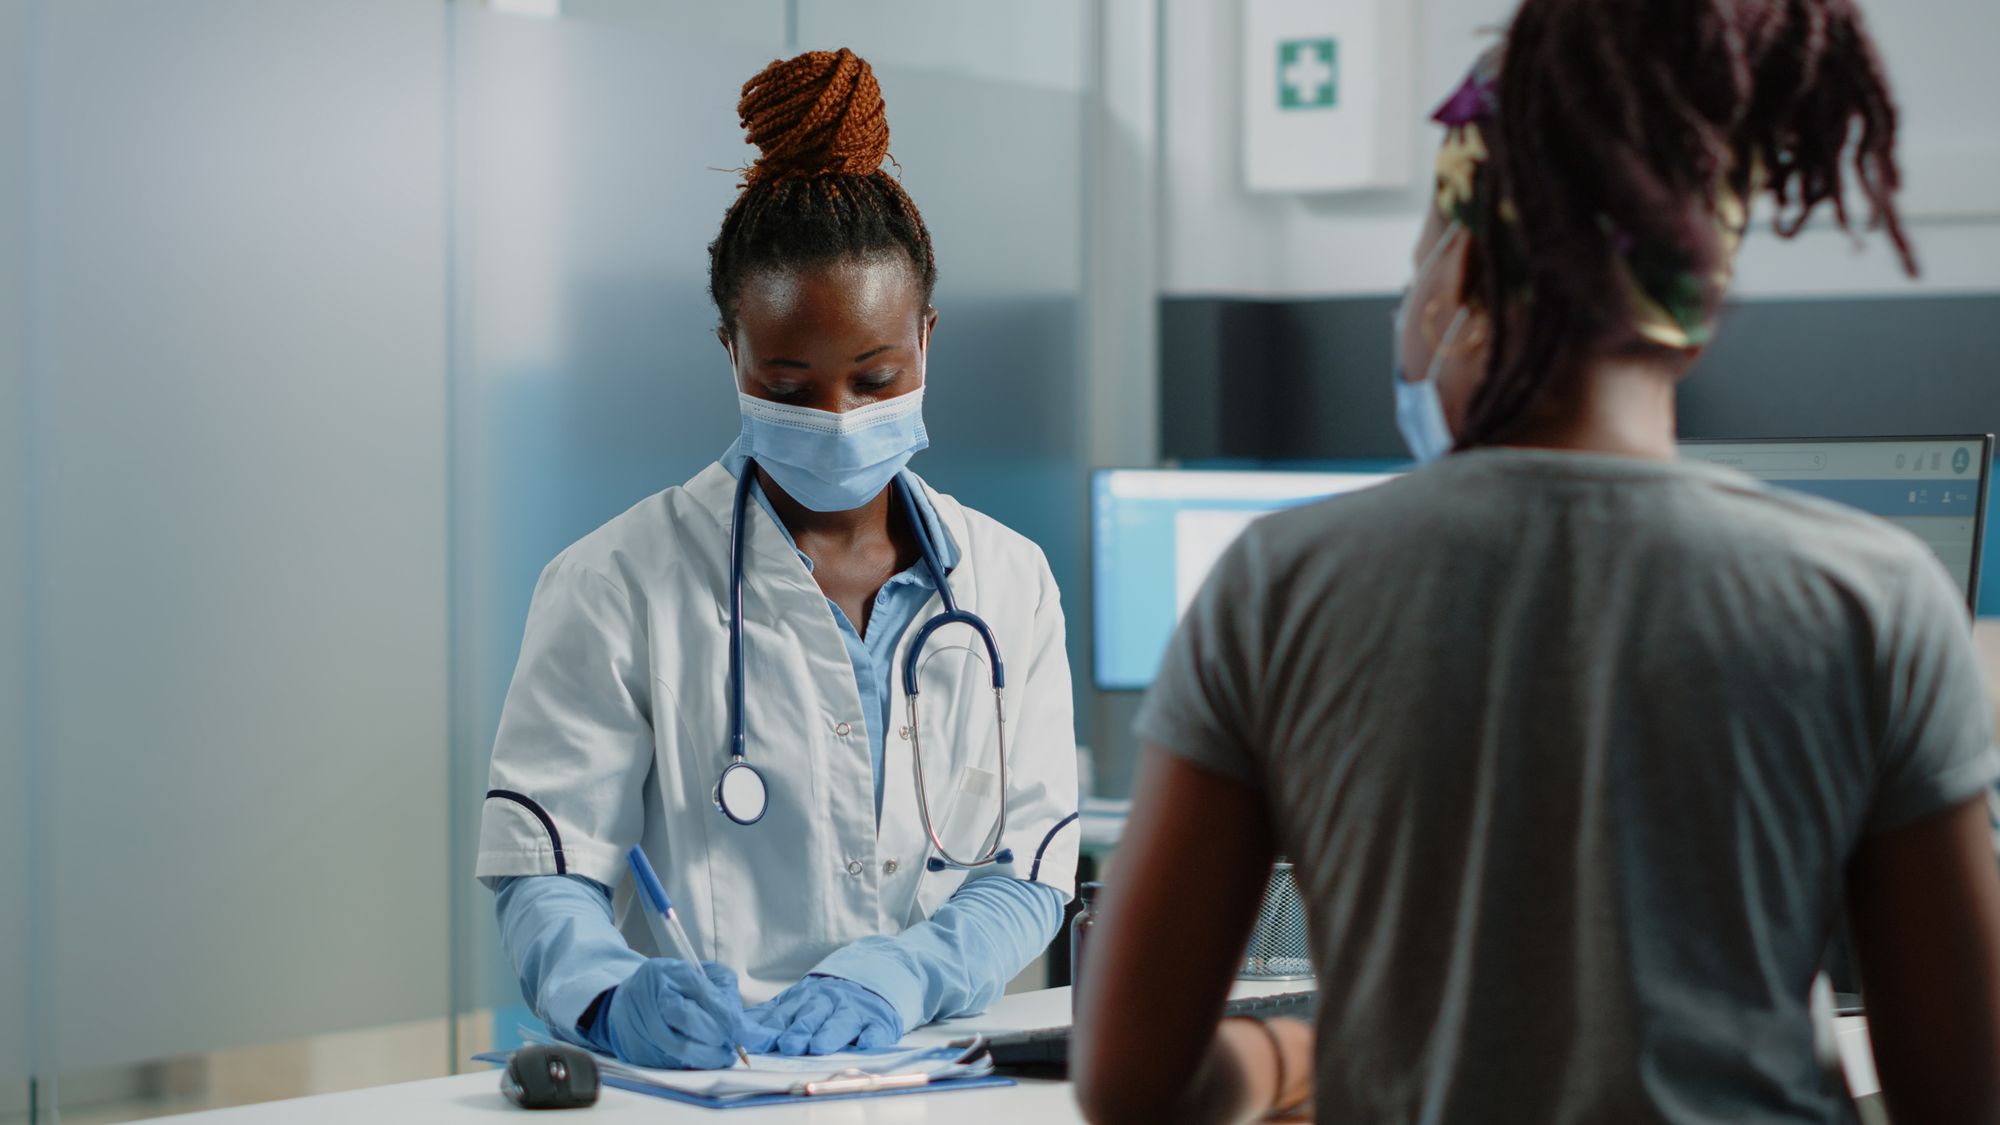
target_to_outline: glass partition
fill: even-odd
[[[734,108],[742,82],[783,50],[784,4],[766,0],[722,5],[566,3],[558,20],[526,19],[472,4],[453,5],[451,109],[453,130],[452,489],[454,1010],[460,1017],[459,1061],[489,1041],[512,1045],[518,1025],[534,1022],[498,943],[491,896],[471,874],[488,760],[536,577],[562,548],[648,495],[686,480],[723,451],[737,429],[734,396],[706,290],[707,247],[754,151],[744,143]]]
[[[889,109],[892,152],[932,231],[941,269],[926,415],[934,446],[913,465],[937,484],[1041,542],[1066,588],[1084,582],[1079,342],[1088,7],[1059,1],[1017,6],[827,3],[714,5],[565,4],[560,20],[521,20],[464,4],[455,8],[454,351],[455,950],[462,1057],[488,1034],[504,1046],[530,1017],[497,941],[490,895],[470,877],[488,757],[536,575],[561,548],[649,494],[691,477],[725,449],[738,427],[732,384],[706,291],[707,251],[754,150],[744,143],[734,108],[743,82],[776,56],[849,45],[875,65]]]
[[[745,78],[793,49],[851,45],[878,66],[906,182],[933,227],[942,272],[929,418],[935,446],[915,466],[938,484],[1042,543],[1062,584],[1082,590],[1084,403],[1081,351],[1091,6],[1051,0],[1006,7],[756,0],[714,6],[628,0],[243,3],[238,0],[19,0],[0,6],[0,848],[26,860],[0,869],[0,1121],[24,1119],[30,1091],[71,1120],[111,1120],[447,1073],[528,1019],[471,862],[488,754],[536,574],[564,546],[641,498],[695,474],[733,439],[738,415],[706,288],[707,250],[749,158],[734,108]],[[1084,616],[1071,601],[1072,659],[1081,674]]]
[[[0,1122],[26,1111],[31,1060],[29,974],[32,922],[31,881],[38,866],[32,846],[29,745],[29,641],[28,564],[30,441],[26,371],[28,180],[29,11],[24,4],[0,4],[0,853],[14,860],[0,865]]]
[[[854,48],[874,64],[888,105],[892,153],[932,232],[940,275],[935,300],[941,316],[932,342],[926,408],[933,446],[912,464],[934,484],[1041,544],[1065,596],[1073,677],[1085,685],[1087,615],[1081,612],[1089,575],[1085,560],[1088,377],[1082,366],[1087,127],[1091,89],[1091,6],[1056,0],[1017,4],[940,6],[922,1],[802,0],[799,9],[800,49]]]
[[[34,59],[25,176],[32,215],[31,267],[27,323],[33,522],[24,581],[32,726],[36,955],[37,1067],[73,1117],[101,1104],[140,1108],[251,1099],[376,1079],[306,1045],[308,1036],[417,1023],[421,1051],[398,1051],[390,1074],[442,1070],[447,1002],[445,498],[442,7],[391,0],[331,4],[43,0],[1,9],[32,24],[20,39]]]

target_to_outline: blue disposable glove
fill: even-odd
[[[810,975],[772,999],[749,1010],[746,1017],[773,1038],[769,1052],[786,1056],[828,1054],[852,1048],[867,1050],[894,1046],[903,1036],[900,1016],[888,1001],[862,985],[843,978],[821,975]]]
[[[735,1044],[759,1053],[767,1049],[772,1035],[745,1018],[735,972],[723,965],[705,961],[698,970],[687,962],[669,958],[651,958],[609,993],[587,1035],[596,1047],[630,1063],[653,1068],[718,1069],[736,1065]]]

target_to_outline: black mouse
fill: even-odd
[[[600,1075],[596,1060],[583,1049],[559,1045],[529,1045],[513,1052],[501,1078],[501,1091],[509,1100],[525,1109],[557,1109],[589,1107],[599,1099]]]

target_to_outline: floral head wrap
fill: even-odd
[[[1486,268],[1497,271],[1504,291],[1527,297],[1530,289],[1527,249],[1518,230],[1514,203],[1503,196],[1493,208],[1482,206],[1487,193],[1502,191],[1497,170],[1491,167],[1487,136],[1498,124],[1501,49],[1496,47],[1483,54],[1461,85],[1432,115],[1447,131],[1436,159],[1436,205],[1441,215],[1468,230],[1482,251]],[[1744,197],[1724,182],[1714,191],[1713,215],[1720,237],[1720,264],[1705,285],[1689,252],[1677,247],[1644,243],[1603,218],[1632,314],[1630,327],[1645,342],[1683,351],[1704,346],[1712,337],[1715,313],[1713,295],[1727,288],[1748,217]]]

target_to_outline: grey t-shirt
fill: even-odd
[[[1499,448],[1453,456],[1382,486],[1258,520],[1225,555],[1185,617],[1137,723],[1146,742],[1262,790],[1302,884],[1322,995],[1317,1058],[1318,1120],[1367,1122],[1848,1121],[1854,1110],[1814,1062],[1807,992],[1843,900],[1843,871],[1860,838],[1976,796],[2000,773],[1962,599],[1932,554],[1916,539],[1875,519],[1707,466]]]

